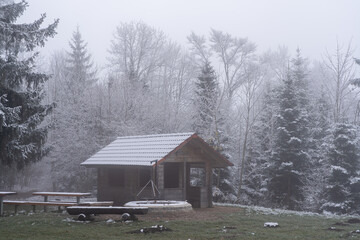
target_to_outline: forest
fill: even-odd
[[[19,24],[15,21],[25,12],[28,5],[25,1],[16,3],[0,0],[0,189],[49,189],[55,191],[95,191],[96,173],[79,165],[118,136],[187,132],[195,132],[236,165],[231,168],[214,171],[213,196],[215,201],[306,211],[339,213],[360,213],[360,95],[360,56],[354,56],[355,44],[336,42],[336,49],[324,50],[322,61],[312,60],[302,55],[301,46],[294,50],[282,45],[275,50],[259,52],[256,44],[244,36],[235,36],[218,29],[210,29],[206,35],[189,32],[186,46],[173,41],[164,32],[141,21],[122,22],[116,28],[110,45],[103,45],[108,51],[107,63],[101,74],[79,26],[75,29],[66,49],[56,51],[48,61],[40,61],[38,50],[46,44],[47,39],[56,37],[57,20],[44,27],[45,14],[33,23]]]

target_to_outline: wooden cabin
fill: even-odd
[[[98,201],[114,201],[114,205],[122,205],[127,202],[137,200],[151,199],[174,200],[187,200],[194,207],[212,207],[212,169],[233,166],[233,164],[216,151],[195,133],[178,133],[174,134],[166,134],[139,136],[119,137],[114,141],[81,164],[87,167],[97,168],[98,176],[97,184],[98,196],[97,194]],[[158,191],[151,186],[155,185]]]

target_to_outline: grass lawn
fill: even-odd
[[[66,213],[48,213],[38,212],[34,214],[22,213],[15,216],[0,217],[0,239],[34,239],[38,240],[45,239],[156,239],[193,239],[290,239],[336,239],[343,238],[360,239],[360,234],[350,232],[360,229],[360,223],[352,224],[348,223],[346,218],[328,218],[321,216],[301,216],[294,214],[265,214],[257,211],[235,207],[223,207],[217,206],[210,209],[200,209],[190,213],[151,213],[139,217],[139,221],[128,223],[121,222],[119,216],[97,216],[93,222],[78,222]],[[133,234],[129,232],[155,225],[163,225],[172,230],[159,233],[139,233]],[[279,228],[264,228],[264,222],[279,222]],[[115,222],[106,222],[110,218],[115,219]]]

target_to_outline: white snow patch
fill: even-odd
[[[347,170],[344,168],[340,166],[331,165],[331,171],[337,170],[335,171],[340,171],[344,174],[348,174]]]
[[[289,144],[296,143],[298,144],[302,142],[301,139],[300,139],[296,137],[291,137],[289,141],[288,142]]]
[[[293,163],[291,162],[285,162],[281,163],[281,166],[284,167],[292,167],[293,165]]]
[[[277,227],[280,225],[276,222],[265,222],[264,225],[264,227]]]
[[[83,221],[75,220],[71,218],[67,218],[62,220],[63,222],[67,222],[82,223],[90,223],[90,221]]]
[[[132,201],[125,204],[123,205],[126,207],[149,207],[153,208],[160,207],[167,207],[165,206],[174,207],[180,207],[191,206],[188,202],[184,201],[176,201],[164,200],[160,200],[154,201],[156,200],[153,200],[149,201]]]
[[[327,218],[337,218],[335,219],[347,218],[351,217],[356,218],[360,218],[360,215],[348,215],[344,214],[340,215],[332,214],[334,213],[324,212],[323,214],[311,212],[301,211],[297,211],[281,209],[274,209],[257,206],[250,206],[238,204],[222,203],[213,203],[215,207],[216,206],[223,206],[240,207],[246,209],[248,213],[253,213],[251,212],[259,213],[267,215],[287,215],[308,216],[313,216]]]
[[[354,177],[350,178],[350,183],[353,184],[360,182],[360,177]]]
[[[105,222],[108,223],[114,223],[116,222],[112,219],[109,219]]]

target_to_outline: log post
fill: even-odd
[[[183,167],[183,200],[186,201],[186,197],[187,185],[187,169],[186,158],[184,158]]]
[[[212,202],[212,168],[209,162],[206,162],[205,168],[206,176],[206,183],[207,195],[208,207],[213,207]]]

